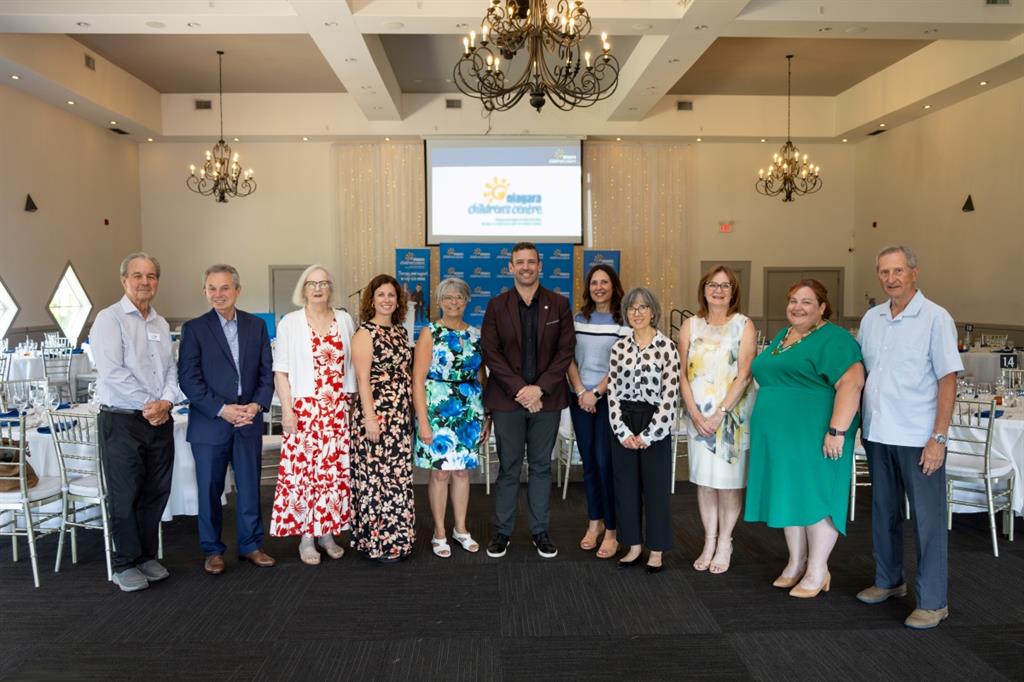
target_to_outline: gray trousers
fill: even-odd
[[[881,588],[893,588],[905,582],[903,567],[903,517],[904,493],[909,501],[916,540],[917,575],[915,590],[918,609],[936,610],[947,606],[948,562],[948,544],[945,465],[929,476],[923,475],[919,462],[923,448],[890,445],[864,441],[872,483],[872,535],[876,568],[875,585]]]
[[[515,524],[522,460],[525,452],[528,463],[528,518],[531,535],[548,532],[550,511],[551,479],[551,457],[557,436],[561,411],[529,413],[524,407],[513,411],[494,411],[492,415],[500,468],[495,487],[495,531],[511,537]]]

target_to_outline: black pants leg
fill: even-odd
[[[113,564],[115,572],[121,572],[139,563],[155,558],[158,546],[158,531],[160,520],[169,497],[174,457],[173,421],[154,427],[139,415],[101,412],[99,416],[100,450],[106,483],[113,538],[115,545]]]
[[[667,437],[641,450],[627,449],[613,436],[611,450],[617,516],[618,540],[626,546],[645,544],[653,551],[665,551],[673,548],[670,502],[671,494],[671,442]],[[634,434],[641,434],[655,412],[655,406],[639,403],[622,403],[623,420]],[[646,526],[646,544],[642,528],[644,521]]]

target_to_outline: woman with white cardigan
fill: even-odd
[[[319,545],[331,559],[339,559],[345,552],[332,536],[350,527],[352,515],[350,500],[349,420],[350,396],[357,389],[351,359],[351,338],[355,328],[348,312],[332,307],[337,298],[333,275],[323,265],[312,265],[300,276],[292,301],[303,308],[284,316],[278,325],[273,364],[275,387],[282,406],[283,443],[270,529],[271,536],[300,535],[299,554],[304,564],[315,565],[320,562]]]

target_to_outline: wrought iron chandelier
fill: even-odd
[[[793,202],[793,195],[811,194],[820,190],[822,185],[819,175],[820,167],[808,162],[808,154],[800,155],[800,151],[792,144],[790,131],[791,121],[791,65],[794,54],[786,55],[788,64],[787,105],[787,140],[779,152],[773,155],[773,161],[767,170],[763,169],[758,170],[759,179],[756,184],[757,192],[767,196],[776,196],[784,192],[783,202]]]
[[[583,42],[591,32],[591,20],[582,0],[492,0],[482,23],[479,38],[474,30],[463,41],[463,54],[454,67],[453,80],[462,93],[480,99],[486,111],[508,111],[528,93],[530,105],[540,112],[546,101],[551,101],[557,108],[567,111],[577,107],[588,107],[608,97],[615,91],[620,65],[612,53],[606,32],[601,34],[600,53],[595,56],[583,49]],[[514,60],[521,51],[525,51],[526,61]],[[515,78],[509,72],[513,67],[521,74]]]
[[[228,203],[228,197],[245,197],[256,191],[256,184],[253,178],[253,170],[250,168],[243,171],[239,163],[239,153],[233,152],[224,139],[223,126],[223,87],[222,64],[224,51],[218,49],[220,134],[220,139],[212,149],[205,152],[205,160],[197,176],[195,164],[190,165],[190,175],[186,180],[186,186],[192,191],[205,196],[214,195],[217,202]]]

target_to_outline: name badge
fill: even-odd
[[[155,342],[159,342],[161,340],[161,336],[159,333],[155,332],[150,332],[149,331],[148,336],[149,341]]]

